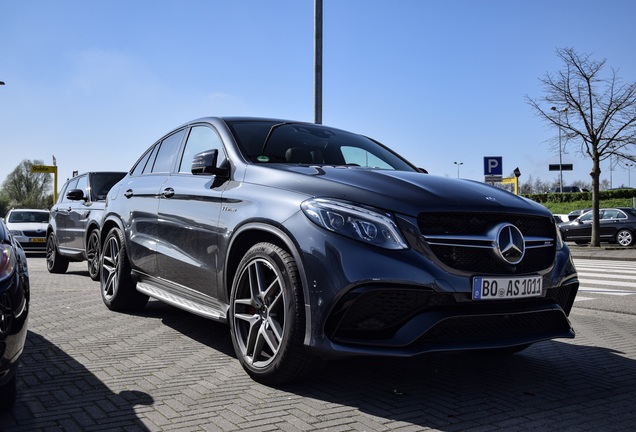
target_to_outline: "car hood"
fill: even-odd
[[[539,204],[501,189],[476,181],[449,178],[422,173],[372,169],[355,167],[275,165],[252,165],[247,168],[245,181],[297,192],[313,197],[329,197],[356,202],[412,216],[426,210],[449,212],[464,211],[526,213],[551,216],[550,212]]]

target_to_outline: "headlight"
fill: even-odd
[[[10,230],[10,233],[14,236],[23,236],[23,232],[19,230]]]
[[[12,274],[15,267],[15,258],[13,254],[12,249],[4,245],[0,245],[0,280],[4,279],[8,276]]]
[[[393,219],[389,215],[349,203],[334,200],[317,198],[305,201],[301,205],[302,210],[309,219],[321,227],[344,236],[383,248],[392,250],[407,249],[408,247]]]

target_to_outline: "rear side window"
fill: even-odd
[[[131,173],[132,175],[137,176],[142,174],[151,172],[152,166],[158,150],[160,144],[156,144],[147,151],[138,162],[133,169]]]
[[[178,152],[181,141],[185,131],[181,130],[173,134],[166,138],[161,142],[159,150],[152,169],[152,173],[167,173],[171,171]]]

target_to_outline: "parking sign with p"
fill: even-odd
[[[484,157],[484,176],[501,176],[503,172],[502,159],[501,155],[496,157]]]

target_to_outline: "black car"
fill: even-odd
[[[635,238],[636,234],[636,209],[632,208],[608,208],[599,210],[599,237],[601,242],[606,242],[615,243],[621,246],[633,246],[636,242]],[[560,224],[559,226],[563,239],[567,241],[572,241],[578,244],[585,244],[590,242],[591,238],[593,215],[593,211],[588,211],[572,221]]]
[[[127,172],[88,172],[76,176],[67,181],[62,188],[57,201],[51,209],[46,238],[46,248],[47,270],[52,273],[65,273],[70,261],[87,261],[89,275],[94,281],[99,279],[99,230],[106,197],[111,187],[125,176]]]
[[[364,136],[316,124],[256,118],[204,118],[182,125],[153,144],[109,193],[101,229],[101,293],[106,307],[117,311],[141,309],[151,297],[214,320],[228,323],[236,354],[245,371],[256,380],[270,385],[291,381],[316,371],[324,359],[355,356],[412,356],[439,350],[487,350],[510,353],[547,339],[575,337],[568,316],[578,289],[577,273],[551,213],[539,204],[483,183],[428,175],[378,142]]]
[[[23,249],[10,233],[4,223],[0,219],[0,410],[9,408],[15,402],[17,390],[16,383],[16,373],[19,360],[22,354],[27,334],[30,292],[28,268],[26,256]]]

